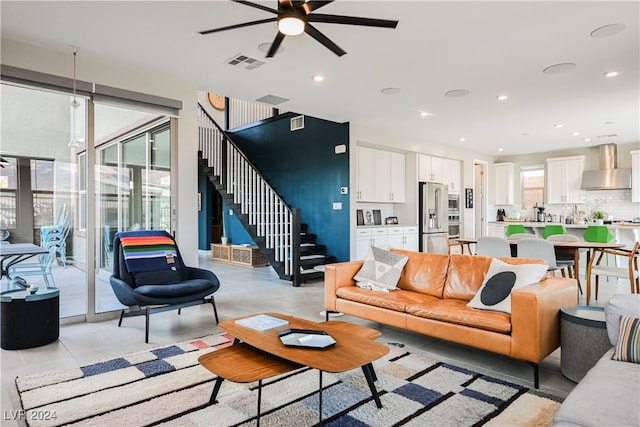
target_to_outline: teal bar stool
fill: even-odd
[[[561,234],[566,234],[566,231],[563,225],[545,225],[544,230],[543,228],[542,235],[543,239],[547,239],[549,236]]]
[[[513,234],[525,234],[527,233],[523,224],[511,224],[509,225],[508,225],[506,230],[505,232],[505,236],[508,237],[512,235]]]

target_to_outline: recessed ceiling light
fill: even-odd
[[[571,135],[574,136],[579,136],[579,133],[577,132],[572,132]]]
[[[584,138],[583,141],[585,142],[589,142],[592,140],[589,138]]]
[[[450,97],[461,97],[465,96],[469,94],[469,91],[465,89],[456,89],[454,90],[446,91],[445,96]]]
[[[607,121],[605,122],[604,123],[604,124],[611,125],[615,123],[616,122],[611,121]]]
[[[498,150],[498,152],[502,152],[505,150],[502,148],[498,148],[497,152]]]
[[[268,53],[271,46],[272,42],[266,42],[258,45],[258,50],[263,53],[267,54]],[[276,51],[276,53],[280,53],[284,52],[284,49],[281,44]]]
[[[310,78],[314,81],[317,82],[322,82],[324,79],[325,78],[321,75],[314,75]]]
[[[395,88],[391,87],[389,88],[383,88],[381,91],[382,94],[389,95],[395,95],[400,93],[401,91],[401,89],[399,88]]]
[[[564,126],[561,124],[554,124],[553,126],[556,128],[561,128]]]
[[[574,63],[558,63],[560,64],[555,64],[548,67],[543,70],[544,73],[549,74],[558,74],[567,72],[571,71],[576,68],[576,64]]]
[[[420,117],[427,117],[433,115],[429,113],[424,111],[420,111],[419,114]]]
[[[610,71],[603,73],[603,77],[604,76],[608,78],[610,78],[617,77],[620,73],[620,72],[616,70],[612,70],[614,71]]]
[[[463,138],[459,138],[460,143],[461,142],[465,142],[466,140],[466,138],[462,137]]]
[[[598,28],[594,30],[590,33],[590,36],[596,38],[602,38],[612,36],[617,34],[625,30],[626,26],[623,24],[610,24]]]
[[[530,134],[528,132],[524,132],[520,134],[523,136],[527,136]]]
[[[496,98],[501,101],[507,100],[508,99],[508,95],[504,95],[505,94],[501,95],[498,95]]]

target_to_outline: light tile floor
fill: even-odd
[[[52,369],[76,367],[95,360],[206,335],[217,331],[211,305],[203,305],[184,309],[180,315],[173,311],[155,314],[151,317],[150,344],[144,344],[144,317],[124,319],[122,327],[117,328],[117,319],[94,323],[82,323],[61,325],[59,341],[37,348],[13,351],[1,350],[2,395],[2,426],[22,425],[13,419],[12,412],[21,407],[14,383],[16,376],[30,374]],[[323,281],[307,283],[297,288],[291,286],[290,282],[280,280],[270,267],[251,269],[211,261],[207,253],[200,254],[200,266],[215,271],[223,285],[215,296],[220,320],[266,311],[281,312],[317,321],[325,320],[320,313],[323,309]],[[418,349],[428,353],[438,360],[449,362],[486,374],[513,381],[532,387],[533,371],[529,364],[491,353],[404,331],[349,316],[339,318],[381,330],[383,343],[403,343],[408,350]],[[575,384],[562,376],[560,369],[560,350],[556,350],[540,364],[540,389],[564,398],[573,388]],[[629,293],[628,284],[604,284],[597,305],[603,305],[611,294],[618,292]],[[582,296],[580,303],[585,304]]]

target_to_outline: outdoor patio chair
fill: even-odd
[[[110,278],[110,283],[117,298],[122,304],[128,307],[128,311],[122,310],[118,326],[120,327],[124,317],[144,315],[146,319],[145,330],[145,342],[148,343],[150,315],[153,313],[177,309],[179,315],[182,308],[206,303],[212,304],[216,321],[218,324],[218,316],[214,298],[212,294],[218,290],[220,285],[217,276],[209,270],[185,266],[175,241],[171,235],[161,230],[142,230],[138,231],[125,231],[117,233],[113,243],[113,273]]]
[[[11,266],[7,270],[7,276],[13,280],[19,277],[32,276],[37,276],[42,275],[47,289],[48,288],[56,287],[52,272],[52,268],[56,258],[56,247],[50,247],[48,253],[45,253],[38,256],[38,262],[19,262]]]

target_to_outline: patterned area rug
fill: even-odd
[[[197,359],[202,354],[231,345],[232,336],[219,334],[125,355],[78,368],[46,372],[41,374],[18,377],[16,383],[29,426],[36,427],[65,425],[82,426],[254,426],[257,407],[257,384],[240,384],[224,381],[218,395],[219,403],[209,406],[208,401],[212,392],[215,376],[198,364]],[[393,347],[388,355],[374,363],[378,380],[376,384],[383,406],[382,410],[377,408],[360,369],[338,374],[323,373],[323,420],[326,425],[339,426],[549,426],[560,400],[522,386],[434,360],[422,354]],[[263,382],[261,424],[265,426],[310,426],[318,424],[318,371],[306,368]]]

